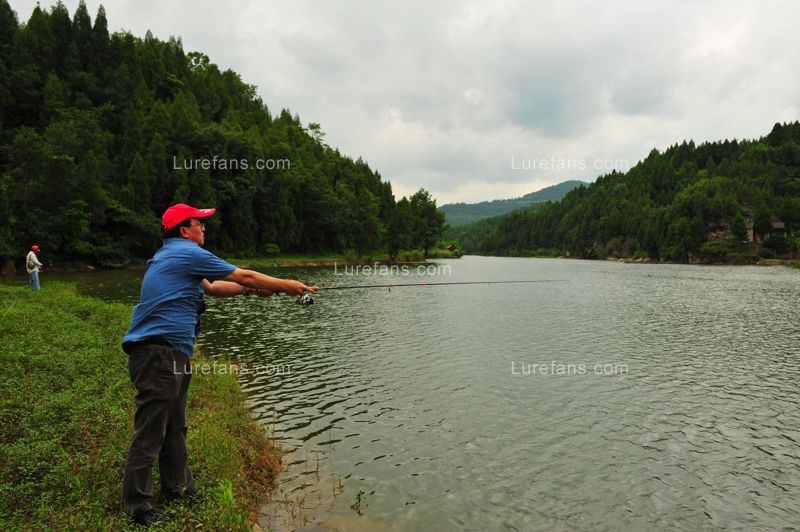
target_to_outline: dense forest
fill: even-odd
[[[559,201],[566,193],[579,186],[587,184],[583,181],[569,180],[525,195],[518,198],[493,200],[470,204],[462,203],[444,204],[438,209],[446,214],[445,220],[450,229],[486,218],[503,214],[526,207],[531,207],[535,204],[543,204],[549,201]]]
[[[143,40],[128,33],[109,34],[105,10],[101,5],[93,22],[82,1],[72,17],[61,1],[48,12],[37,5],[26,24],[20,22],[6,0],[0,0],[0,259],[21,259],[32,242],[42,247],[44,261],[84,260],[105,265],[125,264],[132,257],[148,257],[160,244],[160,215],[168,205],[182,202],[201,207],[216,206],[219,214],[208,220],[207,246],[226,255],[255,256],[277,251],[299,253],[388,251],[391,256],[408,248],[429,249],[441,234],[444,220],[426,190],[396,202],[390,184],[360,158],[355,160],[326,145],[319,123],[304,124],[286,109],[273,115],[252,86],[231,70],[222,71],[201,52],[184,53],[180,39],[160,40],[148,33]]]
[[[466,253],[522,256],[541,255],[561,255],[585,258],[632,257],[678,261],[700,260],[721,261],[757,255],[771,257],[796,256],[800,224],[800,122],[776,124],[767,136],[753,141],[728,140],[697,145],[685,141],[670,147],[662,153],[655,149],[627,173],[613,173],[600,177],[593,184],[570,191],[560,202],[548,204],[536,210],[521,210],[459,228],[456,235]]]

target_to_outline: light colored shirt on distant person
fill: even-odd
[[[43,266],[39,261],[34,251],[30,251],[26,258],[26,269],[28,274],[29,274],[35,271],[37,272],[41,271],[38,269]]]

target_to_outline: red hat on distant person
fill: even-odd
[[[164,213],[162,217],[162,225],[165,231],[168,231],[185,220],[191,218],[202,218],[211,216],[215,213],[215,209],[198,209],[185,204],[177,204],[168,208]]]
[[[39,246],[37,245],[32,245],[31,250],[35,252],[38,252],[39,250]]]

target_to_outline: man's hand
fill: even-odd
[[[285,280],[285,288],[284,292],[288,295],[301,295],[305,292],[316,292],[317,288],[316,286],[310,287],[306,285],[301,282],[294,280]]]
[[[299,281],[276,278],[251,270],[237,268],[235,271],[223,279],[226,281],[236,283],[254,289],[266,290],[272,294],[276,294],[283,293],[289,295],[301,295],[305,292],[315,292],[317,286],[309,287]]]

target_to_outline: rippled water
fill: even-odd
[[[419,278],[415,275],[383,277],[338,275],[331,269],[269,271],[322,284],[529,279],[563,279],[567,282],[337,291],[320,293],[311,307],[296,306],[290,298],[213,300],[209,306],[202,343],[207,354],[234,356],[261,373],[242,377],[257,415],[290,452],[279,492],[286,503],[265,507],[263,522],[277,528],[395,530],[550,530],[769,529],[796,528],[800,523],[800,333],[800,272],[786,268],[647,265],[564,260],[469,257],[437,263],[451,268],[452,275]],[[351,508],[362,490],[361,517]]]
[[[312,307],[295,306],[290,299],[217,301],[210,309],[204,342],[212,353],[232,354],[250,364],[289,364],[289,375],[247,375],[243,383],[260,417],[291,452],[289,469],[282,479],[282,494],[304,508],[265,509],[273,526],[286,526],[287,513],[296,516],[291,525],[300,529],[335,528],[474,530],[777,528],[800,525],[799,305],[798,272],[785,268],[672,266],[553,260],[468,257],[439,263],[450,266],[452,275],[421,280],[567,279],[559,283],[403,288],[320,293]],[[417,276],[343,276],[328,269],[282,272],[316,283],[414,282]],[[518,374],[534,365],[548,364],[549,373],[512,375],[512,361]],[[362,489],[366,497],[361,519],[350,507]],[[608,366],[609,374],[594,374],[595,365]]]

